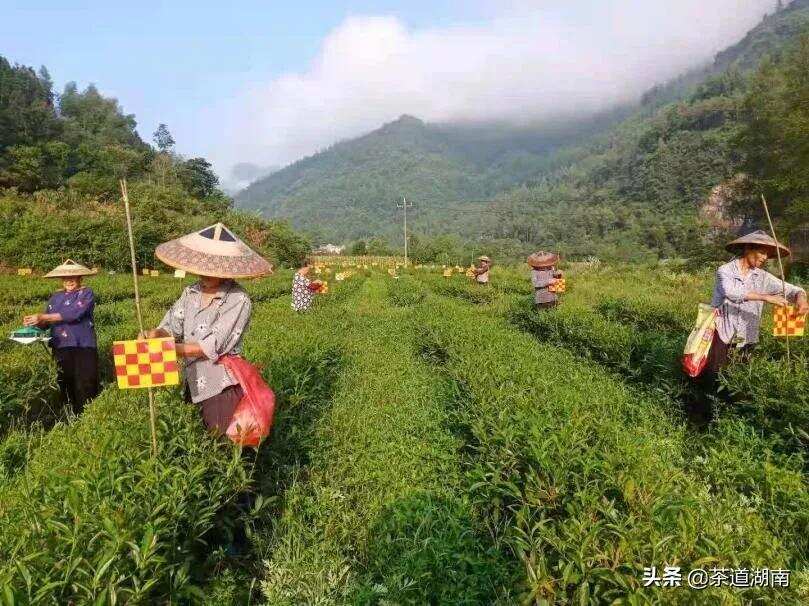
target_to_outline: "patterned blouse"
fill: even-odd
[[[70,292],[60,291],[53,294],[49,300],[46,310],[47,314],[58,313],[62,316],[62,321],[52,325],[51,332],[52,336],[51,345],[54,349],[58,349],[70,347],[97,348],[93,317],[95,301],[92,289],[84,287]]]
[[[311,307],[314,296],[314,294],[309,288],[311,281],[302,274],[295,273],[293,277],[292,290],[292,301],[291,306],[294,311],[307,311]]]
[[[758,342],[763,305],[763,301],[746,301],[745,296],[751,292],[755,292],[772,295],[780,295],[785,289],[787,299],[794,302],[799,294],[804,293],[803,289],[785,282],[783,290],[781,280],[763,269],[752,268],[743,276],[738,258],[718,268],[711,306],[719,310],[717,321],[717,332],[722,341],[727,344],[736,343],[738,347]]]
[[[554,267],[549,268],[535,269],[532,270],[531,280],[535,290],[535,304],[553,303],[558,299],[556,293],[549,291],[549,287],[556,271]]]
[[[237,383],[222,365],[214,363],[224,354],[241,354],[243,337],[249,326],[252,310],[252,303],[246,292],[231,279],[221,283],[220,289],[206,307],[202,307],[202,292],[200,284],[196,283],[186,288],[179,299],[165,315],[159,326],[174,336],[178,342],[198,343],[205,355],[195,359],[184,359],[184,377],[193,402],[197,403],[219,394],[226,388]]]

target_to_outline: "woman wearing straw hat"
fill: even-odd
[[[291,305],[292,309],[298,312],[307,312],[311,307],[315,293],[320,290],[323,284],[320,280],[311,280],[307,277],[311,269],[311,261],[309,257],[305,257],[301,267],[296,272],[293,277],[292,290],[292,298]]]
[[[480,261],[480,265],[471,269],[475,279],[478,284],[489,284],[489,274],[492,264],[490,257],[483,255],[476,260]]]
[[[776,256],[778,249],[782,257],[790,254],[789,249],[777,242],[764,231],[759,230],[732,241],[725,248],[738,256],[722,266],[717,271],[711,306],[717,310],[716,329],[706,365],[704,380],[715,388],[717,375],[721,368],[728,364],[731,345],[742,351],[748,351],[758,342],[764,302],[781,307],[795,303],[799,314],[804,315],[809,312],[806,293],[803,289],[785,282],[761,268],[767,260]]]
[[[51,327],[52,332],[51,345],[57,368],[57,381],[62,399],[65,403],[69,403],[76,414],[80,414],[86,402],[98,395],[99,385],[97,342],[93,319],[95,301],[92,289],[82,286],[82,278],[97,272],[69,259],[44,276],[61,279],[63,288],[50,297],[45,313],[26,315],[23,320],[25,326]]]
[[[206,426],[218,434],[225,434],[236,408],[244,393],[238,382],[219,361],[223,356],[241,354],[243,338],[251,319],[252,303],[244,289],[235,282],[235,278],[251,278],[272,274],[272,266],[220,223],[157,246],[155,253],[157,258],[168,265],[199,276],[199,281],[185,288],[181,296],[165,315],[158,328],[145,333],[145,337],[150,338],[173,336],[177,341],[177,355],[184,359],[184,377],[187,398],[200,406]]]
[[[531,279],[535,292],[535,305],[537,310],[552,308],[558,304],[558,297],[556,293],[551,291],[549,287],[555,284],[560,280],[562,276],[561,272],[556,271],[556,265],[559,259],[558,255],[552,252],[538,251],[529,256],[527,260],[528,265],[532,268]]]

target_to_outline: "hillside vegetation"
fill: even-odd
[[[142,141],[136,130],[135,117],[124,113],[115,100],[103,97],[93,85],[81,92],[71,82],[59,96],[53,92],[50,77],[44,66],[37,74],[32,68],[12,64],[0,56],[0,242],[0,265],[49,268],[71,255],[83,263],[115,270],[126,269],[129,261],[117,180],[128,177],[136,227],[138,261],[150,267],[154,262],[153,252],[155,244],[218,221],[225,221],[276,262],[295,263],[307,249],[309,244],[281,222],[269,222],[232,209],[232,202],[218,188],[218,179],[205,158],[184,158],[173,152],[174,141],[164,124],[154,133],[154,147]]]
[[[497,138],[488,131],[461,125],[448,129],[406,116],[366,136],[341,143],[258,181],[236,196],[238,205],[261,210],[267,216],[286,216],[318,240],[348,241],[382,235],[401,248],[400,221],[394,206],[404,196],[416,205],[409,218],[413,231],[424,240],[442,234],[458,234],[468,247],[485,248],[499,256],[517,256],[537,246],[557,248],[569,255],[614,258],[693,256],[695,249],[712,248],[703,238],[711,225],[718,232],[759,218],[758,193],[762,190],[772,198],[774,210],[786,229],[805,221],[806,189],[796,181],[806,160],[807,133],[804,128],[808,95],[803,79],[809,0],[797,0],[764,20],[735,45],[718,54],[713,66],[693,71],[668,84],[650,89],[630,117],[624,108],[578,129],[526,130],[519,136],[503,128]],[[724,184],[720,216],[701,216],[701,209],[716,187]]]
[[[267,217],[286,217],[319,240],[371,237],[375,235],[389,235],[396,224],[396,205],[403,197],[417,202],[419,211],[413,216],[414,226],[427,230],[433,221],[443,221],[447,231],[463,231],[463,221],[445,224],[453,216],[445,208],[448,202],[482,200],[531,178],[546,167],[550,152],[573,140],[581,140],[613,123],[616,115],[626,115],[626,110],[619,110],[579,123],[567,123],[521,128],[494,124],[462,126],[428,124],[412,116],[405,115],[362,137],[338,143],[320,153],[303,159],[252,184],[235,197],[239,207],[260,210]]]

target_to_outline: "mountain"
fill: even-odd
[[[809,221],[809,179],[804,168],[809,162],[809,80],[805,79],[809,56],[809,0],[798,0],[764,20],[739,43],[719,55],[700,83],[683,89],[675,101],[661,104],[648,96],[640,110],[608,133],[565,151],[567,161],[543,175],[543,182],[518,187],[497,197],[487,210],[497,221],[480,222],[478,236],[490,240],[497,238],[515,241],[529,249],[535,246],[550,247],[578,257],[631,258],[685,256],[695,259],[716,255],[729,231],[740,225],[765,227],[760,194],[766,194],[780,235]],[[665,97],[670,91],[657,91]]]
[[[319,240],[343,240],[393,234],[396,229],[396,204],[407,198],[421,209],[413,226],[429,230],[434,220],[445,215],[437,206],[486,198],[525,181],[547,168],[548,155],[570,141],[583,140],[628,114],[625,108],[620,109],[587,120],[518,128],[501,124],[450,125],[428,124],[414,117],[405,115],[364,136],[337,144],[322,152],[306,158],[253,183],[235,197],[238,207],[261,210],[266,216],[290,218],[293,225],[304,228]]]
[[[452,125],[428,124],[408,115],[364,136],[340,143],[255,182],[235,197],[238,206],[259,210],[267,216],[289,218],[295,226],[306,230],[317,240],[343,241],[381,235],[400,241],[400,215],[395,206],[404,196],[416,205],[409,219],[414,232],[429,234],[454,233],[475,241],[504,242],[509,250],[539,246],[560,248],[582,256],[589,254],[610,257],[682,254],[700,240],[699,208],[715,187],[728,181],[745,166],[746,157],[738,139],[745,134],[744,108],[759,65],[765,57],[776,57],[796,42],[809,20],[809,0],[797,0],[764,19],[740,41],[717,55],[712,65],[692,70],[671,82],[650,89],[635,108],[625,108],[578,123],[542,124],[519,128],[500,124]]]

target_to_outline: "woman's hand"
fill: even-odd
[[[790,305],[789,301],[781,295],[768,295],[765,299],[765,301],[775,306],[780,307],[786,307]]]
[[[38,314],[33,314],[24,316],[23,321],[24,326],[28,327],[37,326],[42,322],[42,318],[43,314],[36,313]]]
[[[138,339],[149,339],[166,337],[170,336],[165,330],[158,328],[152,329],[143,331],[138,334]]]
[[[806,294],[801,293],[803,294],[799,294],[797,301],[797,314],[801,316],[808,315],[809,313],[809,303]]]
[[[182,358],[197,359],[195,358],[205,357],[205,354],[199,344],[194,342],[189,343],[179,343],[175,345],[175,348],[178,356]]]

